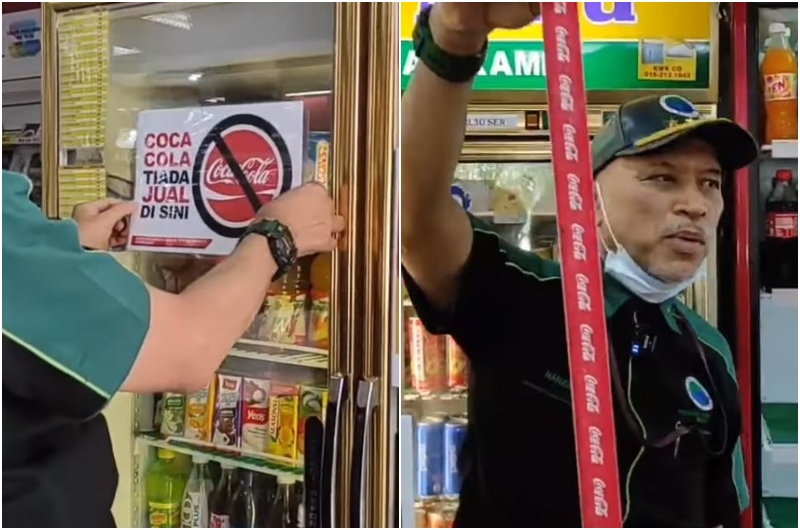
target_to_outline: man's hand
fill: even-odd
[[[336,246],[336,235],[344,229],[345,223],[343,217],[334,214],[334,204],[326,189],[317,183],[309,183],[289,191],[263,206],[256,215],[256,219],[274,219],[288,227],[294,240],[298,257],[324,252],[332,251]]]
[[[74,208],[72,217],[78,225],[79,235],[82,246],[96,250],[109,250],[109,248],[125,244],[128,236],[129,218],[135,210],[135,203],[116,199],[103,199],[95,201],[79,204]]]
[[[444,50],[457,55],[471,55],[479,52],[490,32],[496,29],[517,29],[530,24],[540,13],[540,3],[500,2],[480,2],[476,3],[458,2],[437,2],[431,11],[430,24],[434,40]]]

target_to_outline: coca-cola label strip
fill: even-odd
[[[582,523],[586,528],[621,527],[622,520],[610,378],[608,340],[605,322],[602,276],[594,212],[594,184],[587,121],[587,113],[578,12],[579,6],[573,2],[542,3],[543,32],[547,75],[547,86],[556,192],[559,235],[562,251],[561,261],[574,423],[575,427]]]
[[[225,255],[231,252],[244,229],[252,220],[257,209],[280,194],[303,183],[304,106],[301,101],[142,111],[137,126],[135,199],[138,209],[132,220],[128,245],[129,250]]]

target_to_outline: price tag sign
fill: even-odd
[[[622,524],[612,396],[610,382],[609,352],[604,310],[603,281],[596,230],[591,156],[586,111],[587,107],[578,14],[579,4],[562,2],[543,3],[542,11],[547,79],[547,88],[555,181],[565,311],[580,495],[583,528],[620,528]]]

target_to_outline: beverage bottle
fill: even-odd
[[[263,517],[263,506],[259,498],[256,486],[256,477],[253,471],[245,470],[241,470],[240,475],[240,480],[232,499],[230,506],[230,520],[231,528],[256,528],[263,527],[262,523]]]
[[[797,58],[788,41],[786,25],[779,23],[773,23],[768,26],[770,36],[761,69],[763,80],[766,117],[765,141],[769,144],[776,140],[798,139],[797,66]]]
[[[266,528],[290,528],[296,525],[295,517],[292,507],[292,502],[291,488],[293,484],[293,479],[289,479],[279,475],[277,482],[277,488],[268,512]]]
[[[765,283],[771,288],[797,288],[798,263],[797,259],[798,245],[798,205],[797,190],[794,185],[792,171],[787,169],[776,171],[773,187],[768,197],[766,205],[767,230],[764,253],[764,262],[763,267],[766,277]]]
[[[234,478],[234,467],[226,463],[221,463],[221,477],[216,487],[209,497],[209,516],[210,528],[231,528],[231,504],[235,492],[236,484]]]
[[[181,503],[186,484],[186,476],[176,458],[176,453],[168,449],[158,448],[156,459],[147,471],[145,488],[148,508],[148,522],[150,528],[179,528],[181,521]]]
[[[184,491],[181,515],[181,527],[186,528],[209,528],[209,496],[213,490],[213,483],[208,465],[209,458],[201,455],[195,455],[192,460],[194,465]]]
[[[327,349],[329,345],[329,320],[332,264],[331,263],[331,253],[322,253],[315,257],[311,267],[310,281],[311,285],[311,311],[309,320],[308,333],[309,341],[311,345],[318,348]]]

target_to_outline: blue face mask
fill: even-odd
[[[612,250],[607,247],[605,241],[601,238],[602,243],[606,251],[604,262],[604,271],[640,298],[650,303],[659,304],[678,295],[698,280],[703,277],[705,269],[705,260],[692,278],[679,282],[666,282],[651,275],[640,266],[616,239],[610,226],[598,185],[597,190],[600,207],[603,217],[616,250]]]

